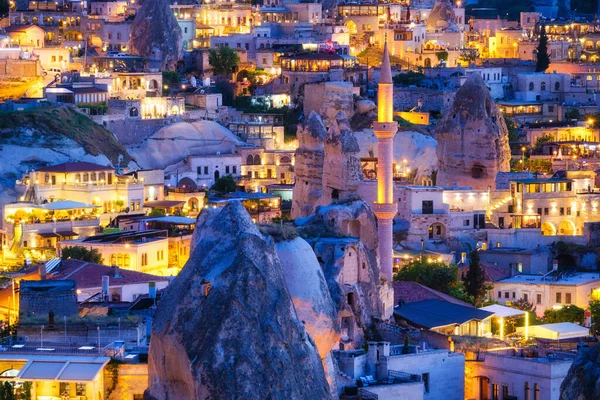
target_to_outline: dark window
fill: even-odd
[[[514,292],[512,292],[512,298],[515,299],[516,297],[516,293]]]
[[[549,208],[544,208],[544,215],[549,215]]]
[[[237,174],[237,166],[232,166],[232,172],[233,174]]]
[[[538,208],[537,211],[538,215],[542,215],[542,208]]]
[[[225,168],[225,173],[228,174],[230,173],[230,168],[231,167],[227,166]]]
[[[528,294],[523,294],[523,300],[526,302],[528,302]]]
[[[505,292],[505,298],[508,299],[509,297],[509,292]]]
[[[567,304],[571,304],[571,293],[566,293],[565,296],[565,303]]]
[[[566,212],[567,215],[571,215],[572,212],[571,207],[567,207]]]
[[[559,212],[559,213],[562,217],[565,213],[565,211],[564,207],[560,207]]]
[[[500,291],[498,291],[498,298],[500,299],[502,296],[502,292]]]
[[[422,201],[422,214],[433,214],[433,201],[429,200],[424,200],[426,201]]]
[[[536,297],[536,302],[537,304],[541,304],[542,302],[542,296],[541,294],[537,294]]]
[[[559,304],[562,302],[562,295],[559,291],[559,293],[556,293],[556,303]]]
[[[502,229],[504,228],[504,217],[499,217],[498,222],[499,227]]]
[[[509,393],[508,388],[509,390],[508,386],[503,385],[502,388],[502,393],[503,399],[505,399],[507,400]]]
[[[207,175],[209,174],[209,171],[208,166],[204,166],[204,174]]]
[[[424,391],[425,393],[429,393],[430,389],[430,374],[428,373],[423,373],[422,376],[422,378],[424,386]]]
[[[202,167],[197,167],[197,174],[200,175],[202,174]]]

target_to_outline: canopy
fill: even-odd
[[[110,359],[106,357],[96,357],[95,359],[79,360],[74,357],[56,357],[56,360],[48,359],[39,359],[34,356],[25,364],[17,376],[18,380],[32,381],[39,380],[71,381],[80,382],[88,382],[93,381]]]
[[[49,203],[42,205],[42,208],[49,210],[69,210],[78,209],[99,208],[100,206],[79,202],[68,200],[62,200],[58,201]]]
[[[501,305],[497,304],[494,304],[480,308],[478,309],[482,310],[494,313],[494,316],[502,318],[505,318],[519,316],[523,316],[527,313],[524,311]]]
[[[589,336],[589,329],[570,322],[564,322],[560,323],[530,326],[529,329],[529,335],[539,338],[557,340],[574,338],[585,337]],[[523,332],[524,327],[518,327],[516,332]]]

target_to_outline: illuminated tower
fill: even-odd
[[[392,221],[398,209],[394,201],[393,184],[393,139],[397,131],[397,123],[393,121],[393,85],[388,50],[386,41],[384,47],[383,59],[378,87],[378,120],[373,124],[375,134],[378,140],[377,189],[377,199],[372,208],[378,220],[378,246],[381,272],[388,280],[392,281],[393,245]]]

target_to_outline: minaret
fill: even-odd
[[[378,247],[381,272],[388,280],[392,281],[393,261],[393,246],[392,221],[398,209],[394,201],[393,184],[393,139],[397,131],[397,123],[393,121],[393,85],[387,43],[386,39],[378,86],[378,120],[372,125],[378,140],[377,193],[377,200],[373,205],[373,209],[378,221]]]

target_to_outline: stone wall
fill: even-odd
[[[18,60],[4,59],[0,61],[0,77],[20,77],[18,78],[36,77],[41,76],[41,66],[38,60]]]
[[[165,126],[179,121],[175,119],[105,119],[101,122],[103,126],[114,134],[121,144],[125,145],[125,146],[138,144],[158,130]]]
[[[425,88],[395,88],[394,93],[394,109],[402,111],[409,110],[418,106],[420,99],[422,104],[421,111],[426,112],[441,112],[450,108],[454,99],[456,91],[452,90],[437,90]]]
[[[108,368],[104,368],[104,386],[105,398],[108,400],[133,399],[133,396],[141,396],[148,387],[148,364],[118,364],[117,384],[113,388],[113,375]]]
[[[76,293],[76,282],[72,280],[54,281],[28,281],[24,280],[20,282],[19,300],[20,308],[19,312],[20,320],[32,317],[48,318],[52,314],[57,321],[65,316],[70,316],[77,315],[78,311]]]

